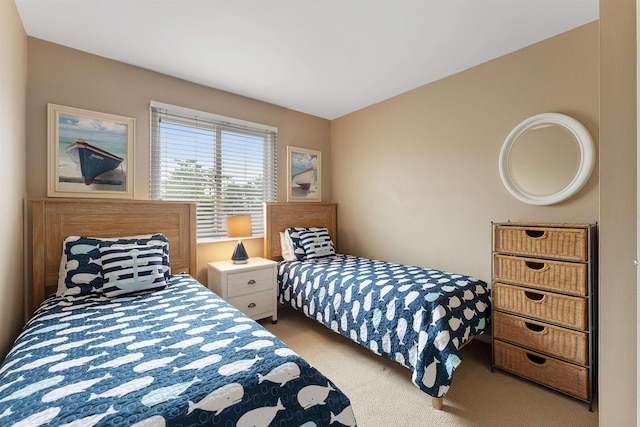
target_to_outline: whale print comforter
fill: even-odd
[[[52,297],[45,301],[26,326],[0,368],[0,426],[140,426],[354,426],[355,422],[349,399],[328,379],[261,326],[237,310],[189,276],[173,276],[165,289],[142,295],[118,298],[106,298],[95,295],[75,298]]]
[[[279,295],[280,302],[289,305],[353,341],[412,370],[412,382],[422,390],[433,397],[443,397],[449,389],[454,371],[461,361],[459,349],[470,337],[483,333],[489,327],[490,311],[490,292],[485,282],[472,277],[435,270],[339,254],[335,256],[313,260],[281,262],[278,269]]]

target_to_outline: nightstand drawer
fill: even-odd
[[[271,260],[267,260],[259,257],[251,257],[247,263],[241,264],[236,264],[230,261],[208,262],[208,285],[211,290],[255,320],[270,316],[274,324],[277,320],[277,307],[275,297],[277,293],[277,286],[275,270],[277,263]]]
[[[250,317],[257,318],[265,317],[263,313],[272,313],[274,306],[274,298],[275,298],[272,288],[266,291],[232,298],[230,298],[228,302]]]
[[[272,268],[268,268],[251,271],[234,273],[228,276],[228,297],[232,298],[243,295],[252,294],[263,291],[272,291],[274,287],[274,273]]]

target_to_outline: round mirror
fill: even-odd
[[[575,194],[585,185],[591,174],[595,163],[595,150],[592,138],[587,130],[580,122],[566,115],[555,113],[544,113],[526,119],[513,129],[507,137],[502,147],[499,160],[499,172],[506,189],[516,198],[528,204],[541,205],[550,205],[567,199]]]

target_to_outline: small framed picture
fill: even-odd
[[[133,198],[135,119],[126,117],[52,104],[48,104],[48,197],[91,197],[114,198]]]
[[[287,198],[287,202],[298,201],[321,201],[321,152],[314,150],[287,146],[287,171],[288,169]]]

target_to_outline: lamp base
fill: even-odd
[[[249,257],[241,241],[238,241],[238,242],[235,249],[231,259],[232,260],[234,264],[243,264],[248,263]]]

